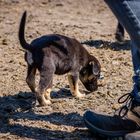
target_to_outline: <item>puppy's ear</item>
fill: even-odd
[[[98,64],[93,61],[92,61],[88,63],[90,64],[89,65],[92,67],[92,71],[94,75],[99,75],[100,71],[100,69],[98,65]]]

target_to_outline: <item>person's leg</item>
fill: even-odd
[[[115,37],[116,41],[120,44],[124,44],[124,27],[118,22],[116,29]]]
[[[109,6],[118,19],[125,28],[129,34],[131,39],[132,39],[131,47],[132,53],[132,58],[134,69],[134,75],[133,79],[134,83],[134,89],[132,93],[134,96],[135,100],[140,101],[140,96],[138,91],[138,87],[140,82],[139,83],[140,77],[140,72],[139,74],[140,68],[140,1],[138,0],[118,0],[116,4],[116,1],[114,0],[105,0],[105,1]]]
[[[108,5],[117,18],[120,23],[121,23],[128,33],[130,35],[131,39],[133,39],[138,48],[140,48],[140,1],[138,0],[117,0],[117,3],[116,0],[104,0]]]
[[[134,41],[131,41],[131,44],[132,48],[131,46],[132,57],[133,65],[134,73],[133,80],[134,84],[132,94],[134,96],[134,100],[137,100],[135,101],[140,102],[140,49],[138,48],[137,47]]]
[[[119,99],[119,102],[122,102],[127,101],[125,106],[123,106],[120,110],[118,116],[117,114],[113,116],[109,116],[93,113],[95,112],[87,111],[84,115],[84,120],[87,127],[94,133],[99,133],[106,136],[123,136],[129,132],[133,132],[137,130],[140,130],[140,0],[105,0],[105,1],[109,6],[118,19],[119,21],[127,31],[129,33],[130,37],[132,40],[131,48],[132,52],[132,58],[134,69],[134,75],[133,79],[134,83],[134,87],[132,93],[127,96],[126,100],[122,101],[124,99],[122,98]]]

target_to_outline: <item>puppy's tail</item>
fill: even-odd
[[[18,36],[19,38],[20,43],[23,48],[23,49],[30,50],[31,49],[30,44],[29,44],[26,42],[24,34],[25,34],[25,30],[26,16],[27,15],[26,11],[25,11],[22,16],[20,23]]]

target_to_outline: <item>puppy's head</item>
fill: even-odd
[[[80,72],[80,79],[83,84],[88,91],[93,91],[97,90],[98,87],[97,82],[98,78],[99,80],[101,69],[100,64],[95,62],[96,61],[93,61],[89,62],[87,66],[83,67]]]

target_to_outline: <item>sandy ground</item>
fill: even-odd
[[[90,139],[98,140],[102,140],[93,136],[88,132],[83,122],[82,116],[85,111],[89,109],[100,112],[104,112],[109,114],[112,113],[120,106],[117,102],[118,97],[131,91],[132,87],[132,82],[131,78],[133,74],[132,68],[130,48],[129,45],[129,39],[126,34],[126,43],[122,45],[117,44],[114,37],[117,21],[103,1],[104,0],[35,0],[0,0],[0,139],[9,140],[13,140],[17,139],[24,140],[34,139],[47,140],[92,140]],[[70,93],[66,75],[54,77],[52,97],[53,102],[51,105],[44,107],[40,107],[34,106],[35,101],[35,97],[30,91],[25,81],[26,75],[26,64],[24,60],[24,52],[19,43],[18,38],[18,28],[21,15],[27,9],[28,15],[26,27],[26,39],[30,42],[37,37],[46,34],[53,33],[57,33],[73,37],[80,41],[85,43],[84,47],[93,55],[98,58],[102,66],[102,71],[104,75],[104,80],[99,81],[99,89],[92,93],[87,94],[85,98],[81,99],[73,98]],[[85,91],[84,87],[80,83],[80,90]]]

